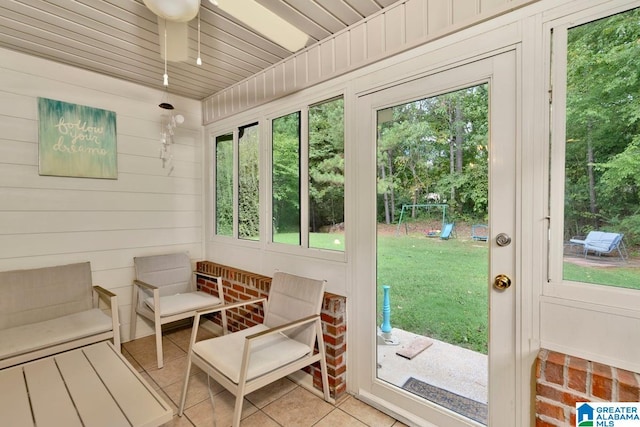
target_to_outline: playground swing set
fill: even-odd
[[[405,212],[408,213],[409,209],[420,208],[424,208],[428,210],[431,208],[442,208],[442,224],[440,230],[425,230],[425,237],[440,237],[440,239],[446,240],[456,237],[454,222],[447,222],[447,204],[431,203],[427,204],[403,204],[402,207],[396,231],[396,236],[399,236],[400,232],[400,228],[404,221],[405,234],[408,234],[408,224],[406,220]]]

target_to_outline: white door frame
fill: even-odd
[[[512,427],[517,425],[518,405],[530,404],[519,390],[517,369],[521,369],[519,337],[520,313],[518,302],[522,293],[518,285],[516,258],[519,236],[517,216],[519,203],[515,193],[520,184],[517,154],[517,56],[516,50],[508,50],[428,75],[358,97],[356,131],[358,168],[355,173],[358,202],[355,209],[357,239],[354,245],[354,303],[352,303],[350,360],[359,362],[350,367],[356,396],[410,424],[432,426],[476,426],[481,424],[454,415],[449,411],[377,379],[375,334],[376,316],[376,131],[376,112],[380,109],[482,83],[489,82],[490,121],[489,198],[490,253],[489,258],[489,282],[498,274],[507,274],[514,284],[504,292],[491,287],[489,293],[490,314],[489,411],[488,425],[492,427]],[[495,243],[497,233],[506,233],[513,239],[510,245],[501,248]]]

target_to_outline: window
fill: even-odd
[[[344,99],[340,97],[306,107],[306,113],[299,111],[272,120],[272,242],[327,250],[344,251]]]
[[[259,125],[255,123],[238,128],[236,141],[234,145],[234,133],[229,133],[215,137],[215,234],[219,236],[228,236],[248,240],[260,240],[259,201]],[[234,170],[234,155],[237,155],[237,169]],[[234,183],[237,183],[237,194],[235,190]]]
[[[216,137],[215,142],[215,175],[216,179],[215,206],[215,214],[216,222],[215,231],[216,235],[229,236],[233,235],[233,134],[227,134]]]
[[[259,207],[259,150],[258,123],[239,128],[238,145],[238,235],[240,239],[259,240],[260,236]]]
[[[301,245],[300,225],[300,111],[272,120],[272,205],[273,221],[272,236],[273,242]]]
[[[259,124],[255,123],[239,127],[236,132],[215,137],[215,225],[215,235],[235,237],[240,240],[260,241],[261,214],[270,213],[266,229],[271,231],[271,242],[285,245],[280,249],[297,251],[294,247],[338,252],[327,256],[341,259],[345,248],[344,226],[344,102],[341,96],[304,107],[300,110],[271,119],[271,171],[262,175],[271,181],[270,209],[260,209],[260,145]]]
[[[308,152],[309,188],[309,248],[344,250],[344,103],[342,98],[339,98],[309,107],[309,148]]]
[[[628,261],[640,243],[640,102],[640,9],[635,9],[579,25],[554,28],[553,43],[554,85],[550,200],[551,220],[551,274],[553,283],[554,270],[565,281],[640,289],[637,270]],[[560,229],[555,231],[553,219],[558,216],[563,219]]]

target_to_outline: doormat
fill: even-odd
[[[441,406],[456,412],[466,417],[486,425],[487,423],[487,405],[434,386],[414,378],[410,377],[401,388],[426,399]]]

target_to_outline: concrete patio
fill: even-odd
[[[398,329],[393,328],[391,335],[399,341],[398,346],[388,345],[378,345],[378,378],[400,387],[411,377],[415,378],[432,385],[449,391],[481,403],[488,403],[488,361],[486,355],[443,342],[431,339],[434,343],[410,360],[395,353],[399,350],[409,345],[417,338],[422,336]]]

